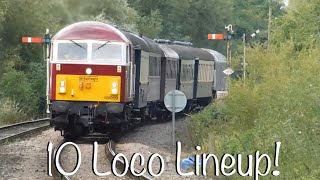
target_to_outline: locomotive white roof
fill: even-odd
[[[53,40],[100,40],[124,42],[130,42],[127,38],[121,31],[114,27],[108,24],[100,22],[94,21],[84,21],[80,22],[74,23],[65,27],[58,32],[57,33],[52,39]]]

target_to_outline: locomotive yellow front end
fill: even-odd
[[[72,137],[84,136],[92,132],[106,133],[120,128],[127,127],[129,122],[130,104],[132,100],[133,82],[131,55],[131,44],[119,30],[107,24],[95,22],[80,22],[66,27],[57,33],[52,39],[50,61],[50,94],[52,121],[56,130],[60,130],[65,136]]]
[[[58,74],[56,77],[56,100],[63,101],[85,101],[108,102],[120,102],[121,93],[120,89],[121,89],[121,76],[110,76],[88,75],[72,75]],[[85,71],[93,71],[90,67]]]

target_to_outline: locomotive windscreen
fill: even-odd
[[[90,41],[92,40],[87,41],[81,40],[83,41],[72,41],[68,40],[70,41],[65,41],[56,43],[56,47],[54,51],[54,60],[61,61],[80,61],[84,63],[97,63],[102,64],[100,63],[107,64],[126,64],[126,57],[127,45],[124,43],[118,43],[106,41]]]
[[[86,60],[87,58],[87,44],[85,43],[59,43],[58,48],[58,59],[61,60]]]
[[[92,60],[95,61],[102,61],[104,62],[109,59],[112,60],[117,60],[119,61],[124,58],[122,58],[123,53],[122,52],[122,47],[121,45],[113,44],[109,44],[93,43],[92,46]]]

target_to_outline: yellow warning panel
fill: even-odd
[[[120,102],[121,88],[121,76],[106,76],[84,75],[66,75],[60,74],[56,76],[56,100],[75,101],[88,101],[111,102]]]

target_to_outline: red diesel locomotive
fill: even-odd
[[[79,22],[66,27],[59,31],[51,40],[50,65],[50,95],[52,120],[56,130],[62,131],[64,135],[68,136],[79,135],[84,135],[89,132],[98,132],[105,133],[109,131],[112,124],[118,124],[112,128],[119,127],[124,128],[128,126],[128,119],[131,109],[129,105],[133,97],[134,79],[133,62],[133,51],[131,42],[119,30],[112,26],[103,23],[93,22]]]
[[[168,40],[154,40],[125,31],[104,23],[89,21],[85,21],[70,25],[62,29],[50,39],[47,33],[44,39],[46,47],[47,73],[47,111],[51,116],[51,124],[67,138],[83,136],[96,132],[105,134],[117,132],[128,129],[132,125],[140,123],[145,120],[149,120],[169,117],[171,113],[166,110],[163,102],[166,93],[177,88],[184,92],[187,98],[186,112],[200,106],[204,106],[210,103],[213,99],[226,94],[226,76],[223,72],[227,67],[227,62],[225,57],[217,51],[192,47],[192,43],[172,42]],[[31,38],[24,38],[23,42],[32,42]],[[41,42],[41,38],[35,40]]]

